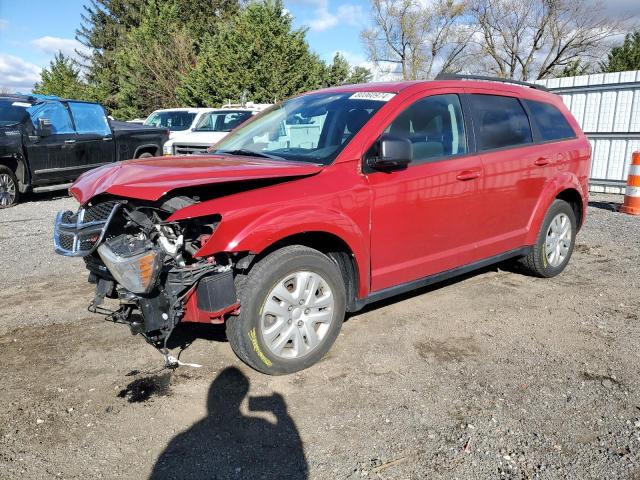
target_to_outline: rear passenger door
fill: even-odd
[[[470,94],[468,98],[472,110],[477,149],[481,156],[484,174],[480,187],[480,193],[477,200],[483,207],[479,212],[480,227],[477,236],[477,252],[480,257],[488,258],[523,246],[533,211],[543,189],[548,173],[545,162],[541,160],[540,147],[534,144],[534,139],[528,115],[521,101],[517,97],[486,94]]]
[[[113,136],[106,115],[102,106],[94,103],[75,102],[68,103],[73,118],[77,134],[76,139],[76,164],[78,168],[78,173],[111,162],[115,161],[115,149]]]
[[[396,117],[386,129],[385,133],[410,139],[413,145],[414,159],[407,169],[390,172],[367,171],[367,179],[372,190],[371,229],[371,290],[377,291],[439,273],[471,262],[475,259],[474,244],[476,235],[479,204],[476,197],[482,173],[482,167],[479,158],[470,152],[460,98],[458,94],[443,94],[425,97],[417,100]]]

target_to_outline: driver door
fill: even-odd
[[[460,95],[447,93],[419,98],[392,121],[384,133],[411,139],[413,147],[413,160],[406,169],[389,172],[372,171],[366,175],[373,194],[371,214],[371,290],[374,292],[416,280],[470,263],[475,259],[474,246],[476,239],[478,210],[482,208],[478,203],[479,180],[483,172],[480,157],[468,153],[467,131],[471,127],[465,123]]]
[[[35,135],[30,135],[27,147],[27,154],[32,175],[34,185],[57,183],[64,183],[74,178],[76,167],[76,134],[67,108],[61,102],[49,102],[35,105],[28,110],[35,130]],[[51,131],[49,135],[44,135],[39,129],[39,119],[48,119],[51,124]]]

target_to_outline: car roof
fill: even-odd
[[[206,112],[216,110],[215,108],[190,107],[175,107],[177,108],[172,108],[160,109],[154,110],[151,114],[159,112],[191,112],[195,113]]]
[[[486,77],[470,77],[466,78],[451,78],[431,80],[402,81],[392,82],[374,82],[362,84],[352,84],[333,87],[307,92],[311,94],[324,93],[341,93],[374,92],[398,94],[409,89],[417,91],[433,89],[459,88],[497,90],[514,93],[519,96],[531,98],[539,97],[553,97],[557,100],[558,96],[537,85],[502,79]]]

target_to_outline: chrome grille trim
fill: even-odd
[[[75,215],[70,211],[61,211],[57,214],[54,224],[53,244],[55,252],[63,256],[76,257],[84,257],[93,253],[103,239],[107,228],[114,215],[123,203],[117,202],[105,202],[100,204],[86,208],[81,208]]]

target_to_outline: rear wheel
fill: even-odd
[[[557,199],[551,205],[543,221],[537,240],[530,254],[520,260],[520,264],[526,273],[540,277],[552,277],[561,273],[568,263],[573,251],[577,229],[577,225],[575,213],[571,205],[564,201]]]
[[[307,368],[320,360],[330,348],[338,335],[344,318],[346,297],[344,283],[339,269],[327,256],[316,250],[302,246],[289,246],[273,252],[257,263],[243,280],[239,293],[241,304],[240,316],[230,318],[227,322],[227,336],[234,351],[245,363],[264,373],[278,375],[291,373]]]
[[[7,208],[16,205],[19,200],[19,195],[18,182],[17,178],[12,170],[5,166],[0,166],[0,208]]]

